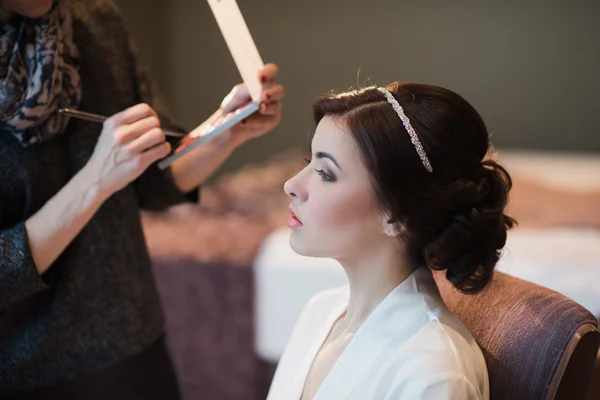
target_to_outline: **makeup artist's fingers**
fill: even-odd
[[[119,126],[115,132],[117,144],[121,145],[125,145],[138,138],[153,129],[160,128],[160,120],[155,116],[148,116],[131,124]]]
[[[151,148],[166,141],[165,135],[162,129],[158,128],[153,128],[145,133],[138,137],[126,146],[126,152],[128,156],[134,156],[143,152],[146,150]]]
[[[260,113],[264,115],[275,115],[280,114],[283,106],[281,102],[277,101],[278,102],[273,102],[268,104],[262,103],[260,107]]]
[[[123,162],[123,167],[138,176],[150,166],[154,162],[158,160],[167,156],[170,152],[171,146],[168,142],[164,142],[164,143],[156,145],[142,153]]]
[[[128,118],[132,116],[135,121],[131,124],[116,124],[121,116],[117,116],[105,124],[96,144],[94,151],[86,166],[93,179],[98,182],[99,187],[109,193],[113,193],[120,190],[133,181],[153,162],[169,154],[170,145],[166,140],[157,117],[145,107],[138,107],[138,109],[127,113]]]
[[[145,170],[150,164],[156,161],[167,156],[171,150],[171,146],[169,142],[164,142],[157,145],[143,152],[139,157],[142,164]]]
[[[249,98],[250,96],[248,89],[245,84],[236,84],[232,89],[228,95],[224,98],[222,103],[221,106],[225,106],[225,105],[233,100],[233,98],[239,99],[240,98]]]
[[[248,89],[245,84],[237,84],[232,90],[223,100],[221,104],[221,108],[224,113],[228,113],[237,109],[248,103],[251,99]]]
[[[131,124],[142,119],[149,117],[157,117],[157,114],[148,104],[142,103],[131,107],[123,111],[122,118],[120,122],[123,124]]]
[[[152,116],[157,116],[156,112],[148,105],[144,103],[142,103],[128,108],[109,117],[104,123],[105,127],[107,125],[110,129],[114,129],[119,126],[133,123],[141,119]]]
[[[261,83],[266,84],[273,83],[276,79],[278,75],[279,71],[279,69],[277,65],[270,63],[264,66],[259,72],[259,78],[261,82]]]
[[[268,104],[269,103],[281,100],[284,96],[285,92],[284,87],[281,85],[272,85],[272,86],[264,90],[263,89],[262,98],[263,102]]]

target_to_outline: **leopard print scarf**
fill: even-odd
[[[73,40],[72,20],[69,12],[56,2],[50,12],[38,19],[16,17],[5,23],[0,29],[0,134],[11,133],[25,146],[43,142],[63,132],[69,119],[56,111],[60,108],[77,108],[81,100],[81,84],[78,70],[79,54]]]

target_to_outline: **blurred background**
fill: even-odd
[[[308,133],[315,131],[310,106],[315,97],[327,91],[400,80],[437,84],[458,92],[476,107],[487,123],[497,147],[533,150],[557,150],[573,152],[600,152],[597,117],[600,113],[600,47],[597,42],[600,37],[600,1],[582,0],[481,2],[474,0],[443,1],[433,0],[414,2],[391,0],[304,0],[300,2],[267,0],[255,1],[239,0],[238,3],[264,61],[279,64],[281,72],[280,80],[286,88],[284,119],[277,130],[258,140],[244,144],[219,172],[230,171],[250,161],[259,161],[279,150],[297,146],[308,147]],[[166,98],[177,121],[189,130],[211,114],[234,84],[241,79],[206,1],[172,0],[117,0],[131,33],[139,47],[141,55]]]
[[[516,185],[508,208],[521,225],[510,233],[498,270],[555,290],[580,303],[595,316],[600,316],[600,138],[597,119],[600,114],[600,1],[522,1],[484,2],[473,0],[442,1],[354,0],[253,1],[237,0],[264,61],[280,66],[280,82],[286,87],[283,120],[276,130],[239,148],[203,188],[201,205],[184,205],[162,213],[144,213],[144,227],[166,313],[170,343],[185,399],[264,400],[273,372],[300,310],[313,293],[344,282],[345,276],[335,261],[297,256],[288,245],[287,200],[282,190],[283,182],[305,165],[296,149],[307,150],[313,129],[311,102],[325,92],[400,80],[437,84],[456,91],[470,101],[482,115]],[[176,122],[190,130],[210,116],[224,97],[241,79],[206,1],[174,0],[116,0],[146,65],[167,100]],[[600,399],[600,357],[588,399]],[[561,315],[551,322],[559,329]]]

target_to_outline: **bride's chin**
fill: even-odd
[[[310,242],[306,240],[306,237],[299,237],[297,233],[293,232],[289,239],[290,246],[295,253],[301,256],[317,258],[330,258],[330,251],[322,246],[320,246],[318,242]]]
[[[289,240],[290,246],[294,252],[298,254],[298,255],[310,257],[312,255],[309,248],[307,248],[306,243],[302,243],[304,242],[299,238],[298,239],[297,233],[293,232],[292,233]]]
[[[297,241],[295,238],[294,232],[292,232],[290,238],[289,237],[289,242],[290,246],[297,254],[302,255],[300,251],[300,245],[299,247]]]

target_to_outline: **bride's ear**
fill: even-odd
[[[382,217],[382,232],[386,235],[390,237],[395,237],[405,232],[405,225],[400,222],[393,222],[390,214],[386,212]]]
[[[393,224],[386,224],[383,231],[386,236],[392,237],[397,236],[397,234]]]

